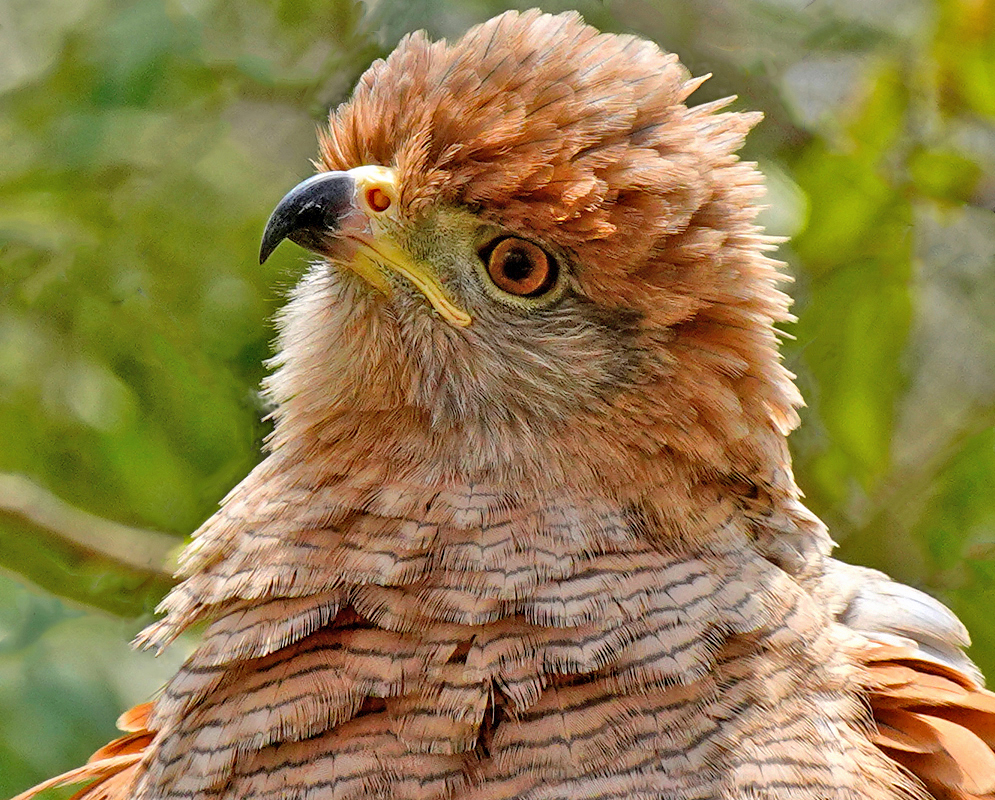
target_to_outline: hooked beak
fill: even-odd
[[[288,192],[273,211],[263,233],[259,256],[261,265],[284,239],[288,239],[311,251],[325,256],[357,273],[369,283],[386,294],[392,289],[384,270],[389,270],[405,277],[426,297],[438,313],[454,325],[464,327],[470,324],[472,317],[449,300],[437,277],[394,242],[387,228],[397,223],[398,190],[395,169],[377,166],[363,166],[345,172],[333,171],[318,174],[307,179]]]
[[[321,252],[341,229],[342,223],[349,214],[356,209],[354,200],[356,192],[355,180],[346,172],[327,172],[312,176],[299,184],[286,194],[271,214],[264,231],[259,254],[259,263],[263,264],[282,241],[288,239],[313,252]]]

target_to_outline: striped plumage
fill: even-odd
[[[339,250],[348,213],[298,239],[322,255],[283,312],[278,369],[267,387],[278,408],[269,454],[198,532],[182,563],[184,580],[163,603],[164,618],[144,633],[144,644],[162,648],[190,624],[207,623],[199,647],[154,703],[125,719],[127,734],[66,779],[97,779],[78,796],[87,800],[346,800],[703,798],[995,798],[995,700],[963,653],[967,632],[940,603],[881,574],[833,561],[827,531],[801,504],[785,443],[800,399],[778,359],[774,323],[789,318],[768,242],[754,224],[760,176],[733,155],[754,117],[683,104],[697,84],[672,57],[635,38],[599,35],[573,15],[502,14],[449,47],[412,36],[362,78],[353,99],[334,114],[322,142],[322,166],[344,186],[373,186],[393,211],[375,231],[418,267],[413,274],[351,262]],[[540,244],[566,273],[554,297],[520,300],[501,295],[470,262],[489,230]]]

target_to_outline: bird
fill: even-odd
[[[369,69],[320,133],[317,171],[281,199],[263,232],[260,261],[289,239],[315,258],[279,316],[278,354],[265,385],[275,423],[264,458],[195,534],[182,558],[178,584],[138,643],[160,650],[193,625],[203,629],[198,646],[156,698],[123,714],[121,736],[83,766],[19,795],[25,800],[52,786],[82,782],[78,800],[511,800],[995,799],[995,698],[968,657],[966,628],[940,601],[875,571],[837,561],[827,527],[804,505],[786,444],[803,402],[780,355],[778,325],[791,320],[776,241],[758,226],[763,176],[737,153],[759,114],[729,110],[730,99],[691,106],[687,99],[703,83],[653,42],[592,29],[574,12],[552,15],[534,11],[502,13],[449,44],[415,32]]]

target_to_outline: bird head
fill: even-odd
[[[262,240],[262,260],[286,237],[319,255],[282,314],[277,370],[268,385],[277,407],[273,448],[302,448],[313,462],[335,470],[387,463],[396,476],[417,469],[419,477],[623,489],[634,481],[691,484],[708,474],[787,484],[784,436],[794,425],[798,395],[779,361],[774,323],[788,318],[786,297],[777,289],[777,264],[764,254],[772,247],[754,223],[763,184],[757,170],[734,155],[757,115],[721,111],[724,102],[689,109],[685,101],[699,84],[674,57],[635,37],[598,33],[573,13],[551,16],[534,12],[501,14],[450,45],[414,33],[363,75],[351,99],[333,112],[321,139],[320,172],[289,191],[273,213]]]

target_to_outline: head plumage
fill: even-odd
[[[386,60],[374,63],[361,79],[351,99],[332,114],[328,132],[322,137],[321,162],[326,169],[346,169],[370,162],[399,168],[404,206],[412,215],[431,203],[452,202],[479,208],[483,217],[513,230],[521,230],[600,264],[593,283],[610,285],[612,277],[639,270],[663,238],[687,231],[693,215],[709,202],[716,166],[729,161],[758,115],[689,110],[684,101],[703,80],[691,78],[676,56],[662,52],[655,44],[632,36],[599,33],[573,12],[553,16],[536,12],[508,12],[474,28],[454,44],[429,41],[421,31],[406,37]]]
[[[755,223],[764,181],[754,165],[739,160],[736,152],[760,114],[724,111],[730,100],[689,107],[686,101],[703,80],[692,78],[675,56],[638,37],[599,33],[574,13],[552,14],[508,12],[470,30],[455,43],[431,42],[422,32],[407,36],[387,59],[375,62],[362,77],[351,99],[334,111],[321,138],[320,168],[337,171],[374,163],[397,169],[401,214],[414,221],[439,205],[462,206],[482,220],[566,254],[573,301],[587,303],[607,320],[639,319],[624,349],[642,359],[642,375],[631,385],[615,386],[611,402],[585,418],[581,429],[610,431],[612,447],[635,459],[660,464],[659,449],[666,448],[670,466],[686,460],[693,471],[760,476],[793,492],[784,436],[797,422],[798,393],[780,361],[774,323],[790,319],[788,298],[778,288],[778,263],[765,254],[774,246]],[[568,440],[557,437],[550,447],[564,451]],[[590,447],[581,436],[577,448]]]

